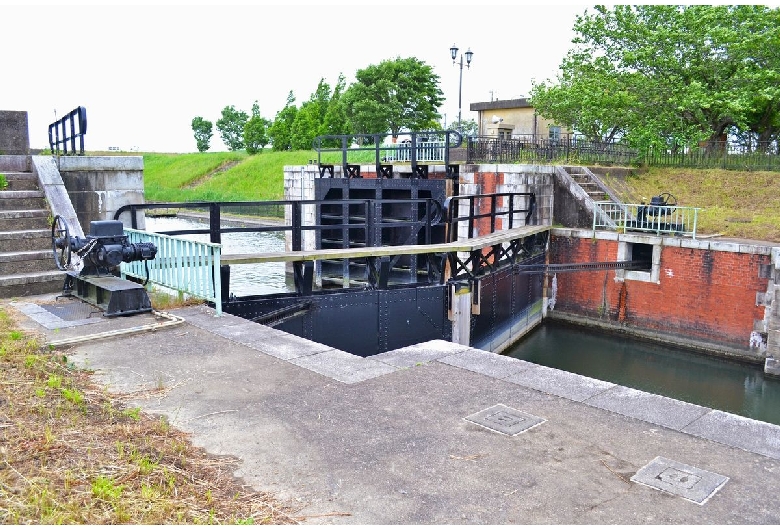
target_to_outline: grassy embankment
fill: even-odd
[[[639,202],[642,196],[649,198],[662,192],[669,192],[676,196],[679,205],[704,208],[699,215],[699,233],[773,241],[780,241],[780,173],[715,170],[701,170],[666,168],[652,168],[646,171],[636,171],[633,176],[623,179],[608,179],[624,202]],[[267,151],[250,157],[244,153],[201,153],[178,155],[156,154],[144,154],[146,191],[146,200],[150,202],[217,201],[245,201],[278,200],[283,198],[283,166],[288,165],[301,165],[316,157],[315,151],[273,152]],[[337,153],[327,153],[334,159],[330,162],[339,163]]]
[[[637,203],[644,197],[648,198],[663,192],[670,192],[676,197],[678,205],[704,208],[699,212],[698,229],[699,234],[719,234],[728,237],[780,242],[780,173],[776,172],[680,169],[674,168],[651,168],[645,171],[636,171],[633,176],[623,179],[607,179],[609,184],[616,190],[623,201]]]

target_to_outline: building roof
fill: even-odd
[[[527,98],[518,98],[520,99],[503,100],[499,100],[488,102],[479,102],[470,104],[470,110],[473,111],[498,110],[502,109],[519,108],[531,108],[533,107],[529,102]]]

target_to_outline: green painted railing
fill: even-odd
[[[593,230],[616,230],[621,232],[634,231],[648,232],[661,235],[689,236],[696,240],[699,207],[685,207],[673,205],[621,204],[610,201],[595,201],[595,206],[593,218]]]
[[[176,237],[125,228],[124,233],[131,243],[148,242],[153,243],[157,248],[156,259],[149,261],[139,261],[121,264],[121,275],[146,280],[148,271],[149,282],[198,297],[214,303],[217,316],[222,314],[220,269],[221,245],[194,241]]]

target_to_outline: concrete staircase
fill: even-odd
[[[45,195],[39,188],[37,176],[31,171],[31,161],[29,156],[17,155],[0,155],[0,173],[5,176],[8,186],[0,190],[0,298],[6,299],[61,291],[64,279],[64,273],[56,268],[51,245],[51,230],[49,222],[49,212]]]

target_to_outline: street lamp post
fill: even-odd
[[[460,55],[460,67],[459,90],[459,102],[458,125],[458,132],[462,133],[463,130],[461,117],[462,95],[462,72],[464,64],[463,57],[465,54],[467,68],[470,68],[470,64],[474,53],[469,48],[465,53]],[[453,65],[455,65],[458,52],[458,48],[454,43],[450,49]]]

